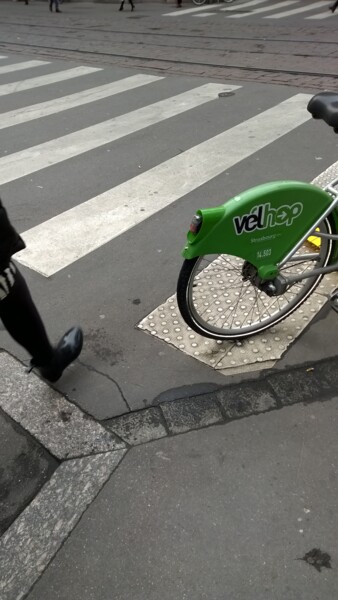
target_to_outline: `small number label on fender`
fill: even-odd
[[[261,259],[270,256],[272,251],[270,247],[269,249],[261,250],[257,252],[257,258]]]

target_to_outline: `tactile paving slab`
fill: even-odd
[[[334,273],[325,277],[318,288],[303,305],[288,318],[276,326],[252,337],[239,342],[227,341],[217,341],[200,336],[189,328],[183,320],[177,307],[176,296],[172,296],[139,323],[138,328],[158,338],[225,375],[235,374],[244,371],[252,371],[264,368],[271,368],[315,316],[327,300],[327,296],[333,288],[338,285],[338,275]]]

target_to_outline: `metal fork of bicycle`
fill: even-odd
[[[239,340],[259,333],[272,327],[292,314],[314,292],[324,275],[338,270],[338,178],[332,181],[323,189],[311,184],[295,181],[284,181],[267,183],[245,191],[217,207],[198,210],[192,220],[183,252],[184,262],[181,269],[177,286],[177,300],[180,311],[187,324],[195,331],[204,336],[220,340]],[[338,93],[323,92],[314,96],[306,107],[315,119],[322,119],[338,133]],[[338,312],[338,290],[334,290],[330,297],[332,308]]]

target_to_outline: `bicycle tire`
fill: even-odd
[[[324,275],[307,278],[292,285],[283,295],[270,297],[256,287],[249,280],[243,281],[243,265],[247,262],[240,258],[222,254],[209,257],[204,256],[185,260],[180,271],[177,287],[177,300],[179,309],[183,318],[189,327],[202,336],[220,340],[237,340],[252,336],[272,327],[292,314],[314,292]],[[315,267],[325,267],[329,262],[333,246],[331,239],[322,238],[315,260],[306,260],[295,263],[290,261],[281,269],[281,273],[288,274],[305,272],[309,263],[315,263]],[[329,216],[319,226],[320,231],[331,234],[334,229]],[[298,254],[310,253],[309,246],[305,245],[299,249]],[[264,312],[259,316],[260,306]],[[281,305],[282,299],[286,301],[285,305]],[[303,271],[298,270],[305,264]],[[311,256],[316,250],[312,249]]]
[[[193,0],[193,3],[197,6],[201,6],[205,4],[207,0]]]

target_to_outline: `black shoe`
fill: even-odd
[[[122,11],[124,6],[123,7],[124,3],[123,1],[120,6],[119,11]]]
[[[135,6],[133,3],[131,6],[131,11],[133,11],[135,7]]]
[[[82,349],[83,343],[83,333],[80,327],[74,327],[63,335],[56,348],[55,348],[53,357],[48,364],[41,366],[34,364],[33,359],[31,362],[31,367],[34,368],[36,367],[43,378],[54,383],[60,378],[65,368],[71,364],[79,355]]]
[[[57,8],[55,12],[57,13],[61,13],[62,11],[58,9]]]
[[[330,6],[329,9],[330,9],[332,13],[334,13],[334,9],[335,10],[333,6]]]

